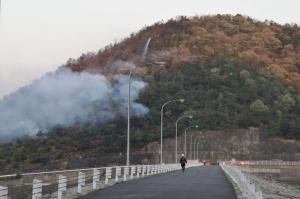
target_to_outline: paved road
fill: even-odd
[[[204,166],[202,167],[192,168],[188,169],[183,173],[180,171],[170,173],[166,173],[133,181],[129,181],[124,183],[115,185],[99,191],[91,193],[81,198],[84,199],[99,199],[103,198],[108,199],[182,199],[234,199],[236,198],[232,187],[224,175],[219,166]]]

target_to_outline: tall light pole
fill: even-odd
[[[196,144],[198,143],[199,139],[197,137],[194,142],[194,147],[193,145],[194,149],[194,157],[193,155],[195,161],[196,157]]]
[[[193,136],[193,133],[191,136],[190,151],[191,149],[191,159],[194,157],[195,160],[196,145],[197,140],[198,142],[199,137],[197,138],[195,138],[194,143],[193,145],[193,138],[192,140]],[[199,132],[200,136],[202,133],[203,132]],[[192,154],[192,149],[194,152],[194,154]]]
[[[175,138],[176,136],[175,143],[176,141],[175,146],[175,163],[179,162],[178,161],[178,122],[183,119],[185,118],[189,118],[191,119],[194,117],[191,115],[187,115],[185,116],[179,117],[176,121],[175,125],[176,127],[176,133],[174,134],[176,134]]]
[[[193,157],[193,152],[192,148],[193,142],[193,134],[191,134],[190,139],[190,158],[192,161]]]
[[[201,142],[197,142],[197,159],[199,162],[199,143]]]
[[[197,128],[200,126],[196,125],[194,125],[187,127],[185,130],[185,144],[184,145],[185,157],[187,157],[187,149],[186,144],[187,146],[186,141],[187,130],[191,128]]]
[[[128,82],[128,119],[127,124],[128,122],[127,127],[127,154],[126,165],[129,166],[130,164],[130,119],[131,103],[131,84],[132,74],[135,69],[136,68],[134,68],[130,70]]]
[[[199,148],[200,140],[198,140],[197,145],[197,159],[199,162]],[[203,137],[205,136],[201,136],[201,139],[205,138]],[[201,135],[201,132],[200,133]]]
[[[163,161],[163,121],[164,107],[169,104],[175,102],[179,102],[183,103],[184,101],[184,99],[174,99],[176,100],[171,100],[163,104],[161,108],[161,139],[160,154],[160,164],[164,163],[163,162],[162,159]]]
[[[1,25],[2,17],[2,2],[1,1],[3,0],[0,0],[0,23]]]

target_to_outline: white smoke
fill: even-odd
[[[8,96],[4,97],[0,102],[0,142],[8,141],[25,135],[34,136],[39,131],[47,131],[57,125],[67,127],[79,122],[82,123],[93,121],[104,123],[115,118],[116,115],[120,115],[127,116],[128,84],[128,76],[120,75],[115,76],[110,80],[100,74],[94,74],[86,72],[72,72],[69,68],[62,67],[54,73],[47,74],[40,79]],[[140,80],[132,79],[132,101],[137,99],[141,90],[146,87],[146,83]],[[132,102],[132,115],[139,116],[146,114],[149,110],[141,104]]]

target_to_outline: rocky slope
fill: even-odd
[[[198,143],[198,155],[200,160],[211,159],[215,161],[220,160],[228,160],[232,159],[243,160],[268,160],[277,159],[291,161],[300,161],[300,143],[299,141],[274,138],[269,138],[266,132],[255,128],[248,129],[229,130],[217,131],[192,131],[188,133],[187,140],[187,156],[190,160],[191,151],[190,153],[190,138],[193,134],[193,143]],[[164,161],[171,162],[175,160],[175,139],[166,139],[164,142]],[[154,154],[158,154],[160,147],[160,143],[156,142],[147,145],[144,149],[145,152]],[[178,149],[178,158],[184,151],[184,137],[182,134],[179,138]],[[194,159],[194,144],[192,146],[192,153]],[[157,155],[153,157],[158,163],[158,157]]]

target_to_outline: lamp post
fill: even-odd
[[[199,162],[199,142],[197,142],[197,159]]]
[[[197,137],[194,142],[194,147],[193,145],[194,149],[194,155],[193,156],[195,161],[196,157],[196,147],[197,143],[200,143],[198,142],[199,140]]]
[[[130,68],[128,83],[128,112],[127,129],[127,152],[126,165],[129,166],[130,164],[130,120],[131,104],[131,83],[132,75],[134,71],[137,68],[132,68],[131,70]],[[164,66],[165,64],[165,62],[156,62],[153,64],[159,64],[157,65]],[[0,0],[0,4],[1,2],[1,0]]]
[[[199,148],[200,140],[198,140],[197,145],[197,151],[196,149],[197,153],[197,159],[199,162]],[[201,139],[205,138],[203,137],[205,136],[201,136]],[[200,133],[201,135],[201,132]]]
[[[192,145],[193,139],[193,134],[191,134],[190,139],[190,157],[191,161],[193,157]]]
[[[191,154],[191,160],[194,156],[194,160],[196,157],[196,142],[200,141],[199,140],[199,137],[195,138],[194,143],[192,141],[193,141],[192,138],[193,135],[191,135],[191,141],[190,145],[191,144],[190,148],[191,152],[193,147],[193,149],[194,153],[192,157],[192,151]],[[199,135],[203,134],[201,133],[203,132],[199,132]]]
[[[189,118],[191,119],[194,117],[191,115],[187,116],[184,116],[180,117],[176,120],[175,127],[176,125],[175,141],[176,139],[175,144],[175,165],[178,161],[178,122],[183,119],[185,118]]]
[[[190,156],[191,160],[194,156],[195,159],[195,144],[197,140],[197,138],[195,138],[194,144],[193,141],[193,135],[194,135],[193,133],[190,137]],[[202,133],[203,132],[198,133],[201,135]],[[194,150],[194,155],[193,153]]]
[[[183,103],[184,101],[184,99],[174,99],[176,100],[171,100],[163,104],[161,108],[161,139],[160,154],[160,164],[164,163],[163,162],[162,159],[163,161],[163,154],[162,156],[163,152],[163,119],[164,107],[169,104],[175,102],[179,102]]]
[[[135,69],[136,68],[134,68],[130,70],[128,82],[128,112],[127,129],[127,152],[126,165],[129,166],[130,164],[130,119],[131,103],[131,84],[132,74]]]
[[[185,142],[184,147],[185,155],[187,158],[187,153],[186,140],[187,130],[189,130],[191,128],[197,128],[200,126],[196,125],[194,125],[187,127],[185,130]]]

